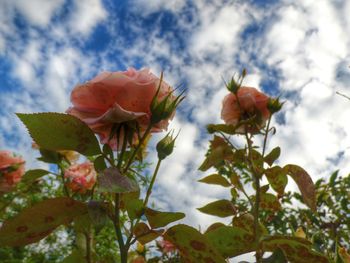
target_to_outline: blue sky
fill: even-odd
[[[70,104],[69,95],[75,84],[89,80],[102,70],[117,71],[132,66],[137,68],[148,67],[157,74],[164,70],[166,80],[174,86],[183,85],[187,90],[187,97],[170,127],[181,130],[174,154],[162,168],[154,196],[164,208],[187,211],[187,221],[196,226],[209,224],[214,218],[200,214],[195,209],[219,196],[226,196],[226,192],[219,188],[201,185],[195,181],[204,176],[196,170],[203,159],[207,145],[206,124],[220,122],[221,99],[226,95],[222,79],[227,79],[244,67],[249,71],[245,84],[257,87],[273,96],[280,95],[286,101],[283,111],[274,122],[277,132],[269,147],[282,146],[281,164],[296,163],[304,167],[314,179],[328,175],[339,167],[344,175],[350,171],[350,128],[349,115],[350,101],[336,95],[336,91],[350,95],[350,2],[338,0],[225,1],[145,0],[116,1],[108,0],[30,0],[0,0],[0,148],[13,150],[25,156],[29,167],[36,167],[35,156],[30,150],[31,141],[24,128],[15,117],[14,112],[65,111]]]

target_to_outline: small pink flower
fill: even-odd
[[[163,253],[171,253],[176,251],[177,249],[171,242],[163,239],[164,240],[158,241],[157,240],[157,244]]]
[[[249,132],[257,133],[265,124],[270,115],[270,113],[267,107],[269,97],[256,89],[252,87],[241,87],[237,93],[237,98],[235,94],[230,93],[224,97],[223,104],[221,113],[221,117],[226,124],[237,125],[240,121],[250,117],[257,113],[261,114],[261,123],[257,124],[257,128],[250,127]],[[236,131],[238,133],[244,133],[244,126],[240,126]]]
[[[7,151],[0,151],[0,192],[8,192],[20,181],[22,177],[25,172],[25,165],[24,167],[25,162],[22,158],[18,156],[14,156],[11,152]]]
[[[150,123],[151,115],[150,107],[152,100],[155,95],[160,82],[160,79],[150,72],[149,69],[143,69],[138,71],[131,67],[127,71],[121,72],[103,72],[91,80],[86,83],[77,85],[73,90],[71,94],[71,101],[73,105],[66,112],[77,117],[86,123],[96,133],[100,136],[101,143],[108,143],[115,149],[117,148],[115,136],[112,141],[109,141],[111,130],[114,124],[118,124],[133,120],[136,120],[140,126],[141,132],[145,130]],[[161,100],[174,91],[166,82],[162,81],[157,100]],[[173,116],[168,119],[162,120],[153,127],[151,132],[158,132],[167,129],[169,121]],[[123,137],[123,131],[121,131],[121,137]],[[120,137],[119,141],[124,140]]]
[[[76,164],[72,165],[66,170],[65,171],[64,176],[67,180],[66,185],[69,188],[74,192],[78,192],[82,194],[86,192],[87,190],[91,190],[93,187],[96,181],[96,172],[92,163],[88,161],[81,164]]]

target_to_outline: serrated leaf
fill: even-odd
[[[236,211],[236,209],[232,202],[231,201],[222,199],[222,200],[215,201],[204,206],[204,207],[199,208],[197,209],[203,213],[220,217],[226,217],[234,215]]]
[[[210,149],[206,157],[206,158],[199,168],[199,170],[204,171],[205,171],[212,167],[217,165],[225,160],[232,160],[233,156],[231,147],[228,145],[224,139],[218,136],[214,136],[214,138],[210,143]]]
[[[23,210],[15,217],[4,222],[4,223],[0,229],[0,246],[22,246],[36,242],[44,238],[57,228],[59,225],[68,223],[75,217],[87,213],[86,205],[78,201],[65,197],[60,197],[58,198],[48,199]]]
[[[225,187],[229,187],[230,185],[230,183],[222,176],[218,174],[213,174],[199,180],[198,182],[200,182],[208,184],[220,185]]]
[[[311,178],[309,174],[302,168],[296,165],[288,164],[290,165],[286,165],[283,169],[285,170],[287,174],[289,174],[296,183],[302,195],[304,203],[314,212],[316,211],[316,194],[315,187]]]
[[[106,169],[101,173],[99,174],[98,179],[98,186],[97,190],[100,192],[118,193],[122,193],[133,192],[139,191],[139,187],[136,181],[133,180],[126,176],[122,175],[116,167],[111,167]]]
[[[264,161],[268,164],[270,165],[268,166],[272,166],[272,164],[279,158],[281,151],[280,147],[275,147],[269,154],[264,157]]]
[[[265,170],[265,175],[269,183],[273,189],[274,190],[280,195],[283,195],[284,193],[285,188],[288,182],[288,179],[286,175],[286,171],[280,167],[279,166],[275,166],[271,168]]]
[[[50,172],[43,169],[34,169],[32,170],[28,170],[23,176],[20,183],[29,184],[46,175],[50,173]]]
[[[237,256],[241,254],[247,253],[255,250],[254,235],[242,228],[229,226],[220,226],[215,229],[205,233],[204,235],[210,240],[213,245],[220,253],[225,258]]]
[[[134,228],[133,234],[134,234],[136,239],[142,244],[144,245],[152,241],[161,235],[163,231],[161,230],[158,231],[150,229],[146,223],[141,222],[137,224],[136,224]]]
[[[27,114],[17,113],[17,115],[27,128],[32,138],[41,148],[54,151],[63,150],[72,150],[88,156],[95,155],[101,153],[99,144],[92,130],[83,122],[79,119],[71,115],[59,113],[43,113]]]
[[[153,229],[156,228],[163,227],[169,224],[170,223],[177,221],[185,217],[185,214],[180,212],[165,212],[157,211],[146,207],[145,211],[145,215],[150,225]]]
[[[164,239],[172,243],[179,251],[182,257],[185,261],[183,262],[190,263],[208,262],[215,263],[225,263],[225,260],[213,246],[208,238],[192,227],[183,224],[179,224],[172,227],[163,235]]]
[[[268,237],[263,240],[262,243],[263,250],[268,251],[273,251],[279,247],[283,252],[288,261],[292,263],[329,263],[327,257],[318,252],[312,250],[312,244],[308,240],[301,238],[296,237],[278,236],[271,236],[273,237]]]

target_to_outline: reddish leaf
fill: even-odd
[[[275,166],[271,168],[265,170],[265,174],[268,181],[271,186],[279,195],[283,195],[284,193],[285,188],[288,182],[288,179],[286,175],[286,171],[280,167],[279,166]]]
[[[212,263],[225,263],[225,260],[212,245],[209,239],[204,235],[195,229],[189,226],[180,224],[172,227],[164,234],[164,239],[170,242],[176,246],[180,253],[186,263],[197,263],[201,262]]]
[[[286,173],[290,175],[296,183],[302,195],[304,201],[306,205],[310,207],[311,210],[315,212],[316,210],[316,195],[314,183],[308,173],[302,168],[296,165],[288,164],[290,165],[286,165],[283,169],[287,172]]]
[[[6,221],[0,229],[0,246],[22,246],[36,242],[42,239],[48,235],[60,225],[68,223],[75,217],[87,213],[87,208],[85,204],[66,197],[58,197],[60,198],[49,199],[41,202],[29,208],[26,208],[15,217]]]
[[[135,225],[133,233],[138,241],[143,244],[143,245],[152,241],[161,235],[163,231],[162,230],[158,230],[158,231],[150,229],[147,224],[141,222]]]

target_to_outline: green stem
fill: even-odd
[[[150,196],[152,192],[152,189],[154,185],[158,172],[160,167],[161,161],[159,158],[155,169],[149,186],[147,190],[145,199],[143,203],[143,207],[146,208]],[[138,224],[137,223],[140,221],[140,218],[138,218],[135,223],[136,224],[131,224],[130,233],[130,234],[125,244],[126,250],[128,250],[131,245],[136,241],[136,239],[132,240],[133,235],[132,232],[133,226]]]
[[[125,252],[125,247],[123,237],[121,230],[120,223],[120,196],[117,192],[115,195],[115,208],[114,223],[115,231],[116,233],[119,246],[121,261],[121,263],[127,263],[127,252]]]
[[[91,246],[92,248],[92,241],[91,230],[90,228],[88,233],[85,233],[86,243],[86,259],[87,263],[91,263],[93,262],[92,259]]]
[[[154,172],[148,189],[147,190],[146,196],[144,201],[143,206],[146,207],[150,196],[152,191],[153,186],[155,182],[156,177],[158,173],[160,167],[161,161],[159,158]]]
[[[128,162],[124,169],[123,174],[125,174],[128,170],[132,163],[137,153],[150,132],[152,128],[152,126],[150,123],[146,130],[132,154],[128,161]]]

